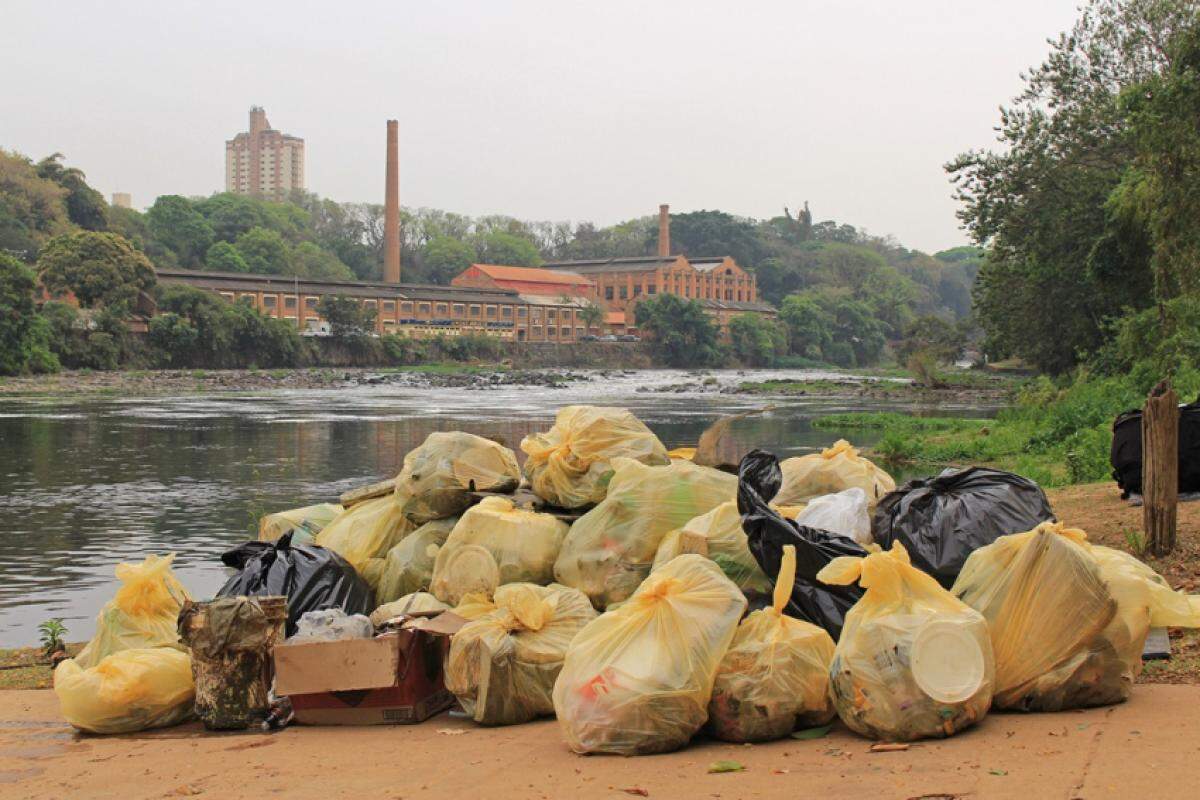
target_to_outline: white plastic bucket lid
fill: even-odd
[[[965,701],[976,694],[984,680],[986,669],[984,654],[977,640],[966,624],[952,620],[931,620],[920,629],[914,639],[911,652],[911,671],[918,685],[930,698],[943,703],[956,703]]]

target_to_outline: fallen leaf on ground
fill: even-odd
[[[831,730],[832,725],[825,725],[797,731],[791,732],[791,738],[798,740],[812,740],[825,737]]]
[[[710,764],[707,769],[708,773],[723,773],[745,771],[744,765],[739,762],[730,760],[718,760]]]
[[[193,796],[201,794],[204,790],[184,784],[177,787],[170,792],[171,795],[178,796]]]
[[[1003,769],[990,769],[988,774],[999,776],[1004,776],[1008,774],[1008,771]]]
[[[789,774],[790,770],[786,769],[774,769],[771,774],[782,775]]]
[[[878,743],[870,746],[870,752],[892,752],[907,751],[909,748],[909,744],[903,743]]]
[[[444,728],[440,729],[437,729],[436,733],[444,735],[460,735],[468,733],[468,730],[463,728],[456,729],[452,728]]]
[[[649,796],[648,790],[640,787],[629,787],[621,790],[626,794],[645,797]]]

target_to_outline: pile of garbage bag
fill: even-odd
[[[799,524],[784,517],[764,499],[776,495],[782,479],[780,464],[774,455],[756,449],[746,455],[739,467],[737,503],[750,550],[766,576],[780,574],[785,545],[795,547],[797,566],[786,613],[824,628],[836,641],[840,635],[846,614],[863,595],[858,585],[828,586],[817,579],[818,573],[834,559],[843,556],[865,556],[867,552],[851,539]]]
[[[700,555],[687,554],[677,557],[645,579],[629,599],[618,608],[599,616],[580,631],[567,651],[565,661],[553,692],[554,708],[567,743],[576,752],[630,755],[667,752],[684,746],[706,722],[716,670],[731,641],[747,603],[744,596],[715,563]]]
[[[401,616],[434,613],[438,613],[451,610],[451,607],[427,592],[416,592],[378,606],[372,613],[369,618],[372,624],[379,627],[389,620]]]
[[[629,458],[650,466],[665,465],[670,462],[666,449],[649,428],[626,409],[582,406],[565,406],[557,412],[555,423],[548,432],[531,434],[522,440],[520,447],[528,456],[524,465],[524,474],[534,492],[550,504],[565,508],[578,508],[598,503],[604,499],[613,471],[611,460],[618,457]]]
[[[843,491],[814,498],[794,518],[799,525],[825,531],[849,538],[863,546],[869,545],[873,542],[868,497],[860,487],[852,487]]]
[[[494,599],[495,609],[463,627],[453,638],[445,669],[446,686],[458,699],[463,709],[475,722],[485,725],[517,724],[554,713],[552,692],[568,648],[580,630],[597,615],[590,602],[579,590],[555,584],[545,587],[527,583],[511,583],[498,588]]]
[[[690,520],[681,528],[674,530],[664,536],[656,552],[651,570],[657,569],[684,552],[684,543],[689,533],[706,540],[707,556],[721,567],[726,576],[747,594],[770,594],[771,583],[750,552],[746,535],[742,530],[741,519],[735,500],[728,500],[706,513]]]
[[[1054,517],[1045,493],[1034,481],[1012,473],[983,467],[948,469],[933,478],[911,480],[881,501],[876,508],[873,521],[873,537],[885,550],[898,541],[902,543],[917,567],[932,575],[946,588],[951,587],[970,554],[1001,536],[1029,530],[1044,521],[1052,521]]]
[[[970,555],[953,588],[953,593],[984,616],[989,624],[996,664],[995,708],[1029,711],[1052,711],[1117,703],[1127,699],[1142,665],[1141,655],[1150,626],[1200,627],[1200,598],[1173,591],[1160,576],[1128,554],[1089,543],[1085,532],[1056,523],[1042,523],[1030,531],[1001,537]]]
[[[736,489],[736,479],[724,472],[678,460],[666,466],[649,466],[630,459],[616,458],[612,463],[614,470],[605,499],[572,524],[554,566],[554,578],[560,583],[583,591],[601,609],[629,598],[649,574],[658,548],[664,536],[733,497]]]
[[[286,534],[275,543],[248,542],[222,555],[222,563],[239,571],[217,591],[216,597],[251,596],[283,596],[287,597],[288,613],[286,631],[289,636],[296,632],[298,620],[305,612],[333,608],[338,608],[350,613],[368,614],[375,608],[374,597],[370,588],[349,563],[333,550],[314,545],[291,545],[291,534]]]
[[[259,521],[259,541],[274,542],[287,532],[293,533],[293,542],[297,544],[311,543],[320,532],[335,518],[345,510],[341,505],[330,503],[318,504],[265,515]]]
[[[730,647],[718,665],[709,710],[709,729],[717,738],[734,742],[757,742],[785,737],[796,729],[824,725],[832,719],[835,713],[828,695],[830,666],[834,652],[834,643],[826,631],[814,625],[786,616],[783,612],[790,599],[796,568],[795,545],[786,545],[771,607],[753,611],[739,624]]]
[[[995,666],[988,626],[983,616],[940,586],[931,576],[913,566],[903,545],[896,541],[890,550],[859,557],[838,557],[819,572],[818,579],[837,586],[858,583],[865,591],[862,598],[847,614],[830,669],[831,695],[839,717],[849,728],[862,735],[892,742],[949,736],[979,721],[990,707],[995,683]]]
[[[569,526],[552,515],[518,508],[507,498],[492,496],[465,511],[437,554],[431,578],[431,592],[442,601],[455,604],[466,594],[478,591],[492,593],[500,585],[522,582],[546,584],[553,580],[555,563]]]
[[[881,498],[896,488],[895,482],[889,474],[869,460],[860,456],[858,450],[845,440],[839,440],[830,447],[819,453],[787,459],[781,463],[782,481],[776,496],[765,498],[781,505],[798,505],[820,496],[837,493],[855,487],[863,490],[872,509]]]
[[[54,673],[54,688],[63,715],[69,724],[82,731],[99,734],[129,733],[177,724],[192,717],[195,693],[190,654],[170,647],[122,649],[104,657],[93,667],[85,668],[71,658],[59,664]]]
[[[382,558],[415,527],[404,515],[391,496],[383,496],[358,503],[347,509],[332,520],[315,538],[314,543],[334,551],[359,570],[363,570],[370,559]]]
[[[380,604],[386,604],[411,593],[427,591],[430,587],[436,556],[460,518],[450,517],[443,519],[430,521],[410,533],[388,551],[376,591],[376,601]]]
[[[161,557],[150,555],[140,564],[119,563],[115,572],[122,585],[98,616],[95,635],[75,658],[62,661],[54,670],[54,689],[66,721],[81,731],[103,734],[126,733],[175,724],[192,716],[194,689],[190,656],[180,641],[176,621],[185,603],[192,598],[171,570],[174,554]]]
[[[400,474],[396,478],[393,500],[406,519],[415,526],[434,520],[458,515],[471,506],[471,492],[511,492],[519,486],[521,475],[515,455],[510,449],[491,440],[464,432],[436,432],[429,435],[423,444],[406,454]]]
[[[73,660],[82,669],[94,668],[107,656],[124,650],[163,647],[180,647],[176,620],[185,601],[193,599],[172,572],[174,553],[163,557],[148,555],[141,564],[119,563],[114,570],[121,585],[112,599],[105,604],[96,620],[96,632],[88,643]]]

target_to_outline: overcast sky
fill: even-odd
[[[964,149],[990,145],[999,105],[1019,90],[1019,72],[1043,60],[1047,38],[1068,27],[1076,15],[1074,0],[701,2],[594,0],[590,2],[404,2],[73,2],[5,0],[0,58],[0,145],[36,158],[59,150],[103,192],[130,191],[138,208],[162,194],[206,195],[224,188],[224,141],[247,127],[248,106],[263,104],[273,127],[306,139],[308,189],[341,201],[383,201],[385,119],[400,119],[401,203],[472,214],[501,213],[529,219],[611,222],[656,212],[663,201],[676,212],[712,208],[762,219],[809,202],[817,220],[832,218],[931,252],[965,242],[942,164]]]

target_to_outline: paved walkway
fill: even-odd
[[[293,727],[276,734],[208,734],[197,724],[123,737],[80,737],[61,721],[52,691],[0,691],[0,798],[155,798],[189,796],[220,798],[420,799],[605,798],[800,798],[1007,798],[1034,799],[1193,797],[1200,793],[1193,767],[1200,752],[1200,686],[1138,685],[1130,702],[1111,708],[1043,715],[996,714],[953,739],[918,743],[903,752],[871,753],[870,743],[837,726],[825,739],[738,746],[701,740],[685,750],[660,757],[576,757],[563,746],[555,721],[486,730],[445,716],[411,727],[315,728]],[[741,773],[707,774],[707,765],[719,759],[737,760],[747,768]]]

